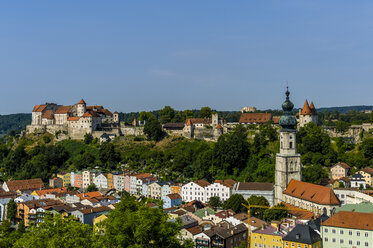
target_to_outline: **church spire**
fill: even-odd
[[[284,103],[282,104],[282,108],[284,112],[279,121],[280,126],[281,124],[282,129],[281,131],[295,130],[295,125],[296,127],[297,123],[295,116],[292,113],[293,107],[294,109],[294,104],[291,102],[289,97],[290,93],[287,86],[286,95],[286,99]]]

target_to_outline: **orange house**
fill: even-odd
[[[170,186],[171,190],[171,194],[177,194],[181,195],[181,187],[184,185],[180,184],[173,184],[171,185]]]
[[[40,219],[43,218],[45,212],[43,208],[57,205],[62,204],[62,202],[58,200],[52,199],[43,199],[39,200],[35,200],[24,202],[17,203],[17,215],[16,217],[19,221],[23,220],[25,226],[29,226],[32,222],[35,223],[40,222]]]

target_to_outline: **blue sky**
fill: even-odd
[[[110,109],[126,112],[159,109],[168,104],[177,109],[192,109],[207,106],[220,110],[238,110],[243,106],[255,106],[260,109],[279,108],[284,99],[285,86],[288,81],[294,105],[298,107],[302,106],[306,98],[313,101],[317,107],[355,105],[372,105],[373,75],[373,1],[363,0],[355,1],[329,0],[225,1],[212,0],[168,1],[34,1],[0,1],[0,73],[1,95],[0,114],[31,112],[33,105],[48,102],[63,104],[73,104],[84,98],[88,104],[100,104]]]

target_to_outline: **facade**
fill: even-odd
[[[361,247],[373,247],[373,213],[360,213],[356,212],[340,211],[332,216],[327,220],[321,223],[321,234],[324,248]]]
[[[176,194],[182,195],[181,194],[181,189],[183,185],[181,184],[172,184],[170,185],[171,193]]]
[[[108,131],[113,129],[117,130],[113,132],[119,134],[119,116],[117,112],[113,114],[102,106],[87,106],[83,98],[79,103],[69,106],[63,106],[52,103],[48,103],[41,105],[36,105],[32,112],[32,123],[26,127],[27,133],[39,132],[42,133],[48,132],[54,134],[57,132],[66,132],[69,137],[76,139],[83,139],[85,134],[92,134],[99,137],[103,134],[99,132],[95,135],[95,132],[104,127]]]
[[[72,184],[72,186],[80,188],[83,186],[83,177],[81,172],[74,172],[76,173],[72,174],[72,178],[74,178],[74,180]]]
[[[334,191],[334,192],[341,202],[341,205],[348,204],[358,204],[364,202],[368,202],[373,203],[373,197],[369,195],[359,191],[358,189],[354,188],[350,189],[342,188],[337,188],[332,190]]]
[[[366,184],[370,186],[371,187],[373,187],[373,168],[367,167],[357,172],[359,173],[363,176],[366,182]]]
[[[265,225],[263,224],[262,226],[251,232],[250,245],[251,243],[250,247],[255,248],[262,248],[267,247],[271,248],[274,247],[278,248],[283,247],[283,242],[282,238],[286,235],[286,233],[280,229],[280,231],[278,226],[274,224],[269,225]]]
[[[318,117],[316,109],[312,101],[310,105],[309,106],[307,99],[305,102],[302,110],[299,110],[299,115],[298,113],[299,119],[299,127],[303,127],[309,123],[312,122],[316,124],[317,126],[318,122]]]
[[[236,226],[226,227],[217,226],[203,232],[210,238],[211,242],[211,247],[232,248],[237,247],[243,242],[247,247],[247,239],[248,231],[247,227],[243,224],[240,224]]]
[[[0,222],[5,221],[3,220],[7,219],[7,215],[6,217],[7,211],[7,205],[12,198],[3,198],[1,199],[0,200]]]
[[[163,199],[163,203],[164,201],[163,207],[164,209],[169,208],[175,207],[176,206],[180,206],[182,203],[182,199],[180,195],[178,194],[167,194]]]
[[[94,184],[95,184],[97,188],[102,189],[108,189],[108,182],[107,173],[102,173],[100,174],[95,177]]]
[[[366,185],[367,185],[366,181],[364,177],[361,173],[358,173],[354,174],[351,178],[350,185],[351,183],[351,188],[359,188],[366,189]]]
[[[43,217],[45,210],[42,208],[54,206],[61,204],[62,202],[58,200],[50,199],[42,199],[40,200],[34,200],[22,202],[17,203],[17,213],[16,218],[19,220],[23,220],[25,225],[25,226],[29,226],[32,222],[38,222],[37,220]]]
[[[111,173],[105,173],[105,175],[107,178],[107,188],[109,189],[113,189],[114,187],[113,178],[113,174]]]
[[[182,187],[182,200],[188,202],[195,200],[201,201],[202,202],[206,202],[207,196],[206,192],[207,193],[205,188],[209,185],[211,184],[204,180],[199,180],[192,182],[188,183],[183,186]]]
[[[284,238],[283,236],[284,246],[282,247],[287,248],[299,247],[310,248],[321,248],[322,246],[321,241],[321,237],[317,231],[313,230],[309,225],[297,224]]]
[[[93,227],[93,223],[95,218],[103,214],[107,214],[110,210],[110,208],[106,206],[100,206],[102,207],[97,207],[82,209],[74,211],[72,213],[81,223],[91,225],[89,226]]]
[[[337,164],[332,167],[331,166],[330,173],[331,179],[332,179],[336,180],[341,178],[350,176],[350,166],[343,162]]]
[[[62,188],[63,186],[63,179],[56,177],[49,179],[49,186],[52,188]]]
[[[232,194],[240,194],[245,198],[243,199],[247,199],[251,196],[254,195],[258,196],[262,196],[266,198],[271,206],[274,205],[274,186],[272,183],[254,182],[238,182],[234,185],[233,189]]]
[[[123,191],[125,190],[124,175],[122,174],[113,174],[113,187],[118,191]]]
[[[71,173],[65,172],[61,172],[57,174],[57,177],[61,178],[63,181],[63,187],[66,187],[71,186]]]
[[[206,195],[206,202],[208,202],[211,196],[218,196],[222,202],[226,200],[231,196],[233,187],[235,184],[237,182],[231,179],[226,179],[228,180],[217,180],[212,184],[209,185],[205,187]]]
[[[339,207],[341,204],[338,198],[330,188],[323,186],[300,181],[292,180],[286,189],[283,193],[283,202],[287,203],[299,208],[307,210],[316,214],[321,214],[325,213],[330,215],[334,212],[335,208]]]
[[[283,201],[283,192],[291,180],[302,180],[301,167],[301,157],[299,153],[297,153],[296,140],[296,131],[295,127],[297,124],[296,118],[292,115],[291,110],[292,112],[294,106],[289,97],[290,93],[287,89],[286,94],[286,99],[282,106],[284,112],[279,121],[280,126],[281,124],[280,137],[280,153],[276,154],[275,184],[275,205]]]

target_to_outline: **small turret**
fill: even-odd
[[[82,98],[78,104],[77,102],[77,114],[79,117],[83,116],[86,111],[86,104],[84,100]]]

